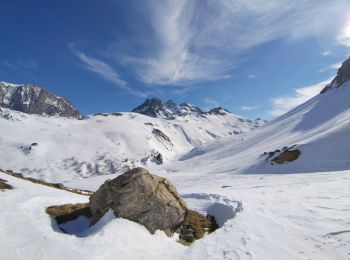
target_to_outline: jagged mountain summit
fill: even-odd
[[[18,111],[30,114],[35,114],[53,116],[80,118],[80,114],[78,110],[74,108],[70,101],[64,97],[57,96],[53,94],[44,88],[36,85],[26,84],[18,85],[4,82],[0,82],[0,107],[7,108]]]
[[[261,119],[257,119],[254,121],[237,116],[233,114],[228,110],[224,108],[220,107],[216,107],[211,109],[207,112],[192,104],[188,103],[182,103],[178,106],[173,100],[169,100],[165,102],[157,98],[150,98],[152,99],[147,99],[139,106],[131,111],[137,113],[156,118],[170,119],[174,119],[177,117],[182,117],[190,115],[196,116],[200,116],[205,117],[205,115],[215,115],[220,116],[231,115],[235,116],[240,119],[249,122],[254,122],[257,126],[261,126],[267,122],[267,121]]]
[[[133,112],[145,115],[156,118],[160,118],[173,119],[174,116],[184,116],[190,114],[195,114],[199,115],[205,113],[201,109],[193,105],[188,103],[184,103],[177,105],[173,100],[169,100],[165,103],[161,100],[157,98],[150,98],[152,99],[147,99],[139,106],[133,109],[132,112]]]

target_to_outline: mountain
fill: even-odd
[[[176,116],[185,116],[191,114],[199,115],[205,113],[201,109],[193,105],[188,103],[184,103],[177,105],[174,101],[170,100],[164,103],[162,100],[155,98],[150,98],[152,99],[147,99],[139,106],[133,109],[132,112],[138,113],[152,117],[157,118],[173,119]]]
[[[350,80],[350,56],[348,59],[344,61],[339,69],[338,69],[336,77],[332,80],[332,82],[325,87],[321,92],[321,94],[322,94],[332,89],[337,88],[345,83],[349,80]]]
[[[265,122],[245,119],[229,113],[222,115],[211,114],[189,115],[182,117],[178,116],[171,120],[165,120],[161,118],[155,118],[136,113],[101,113],[83,117],[80,121],[73,118],[55,117],[45,117],[38,115],[31,115],[4,108],[0,112],[0,126],[2,133],[0,144],[0,168],[11,169],[29,175],[53,181],[60,181],[106,174],[120,173],[128,169],[139,166],[147,167],[161,163],[157,158],[161,155],[163,164],[175,160],[199,145],[234,135],[241,135],[262,126]]]
[[[208,115],[224,116],[231,115],[237,119],[241,122],[246,122],[250,124],[255,127],[259,127],[265,124],[267,121],[259,118],[253,121],[252,120],[237,116],[233,114],[228,110],[220,107],[213,108],[206,112],[202,110],[198,107],[192,104],[188,103],[182,103],[178,106],[173,100],[169,100],[165,102],[157,98],[150,98],[152,99],[147,99],[139,106],[133,109],[132,112],[142,114],[150,117],[171,120],[187,117],[197,118],[204,117]]]
[[[350,125],[350,104],[349,100],[350,94],[350,60],[348,59],[342,65],[333,81],[318,95],[278,118],[268,123],[263,127],[240,136],[216,141],[212,143],[200,145],[183,157],[181,162],[174,165],[174,171],[181,171],[181,164],[192,165],[194,171],[202,171],[208,174],[221,172],[242,173],[292,173],[349,170],[350,160],[348,156],[350,152],[350,144],[348,140]],[[208,162],[205,166],[199,163],[204,161]]]
[[[47,90],[39,86],[26,84],[21,85],[17,85],[9,83],[4,82],[0,82],[0,107],[7,108],[18,111],[30,114],[35,114],[53,116],[70,117],[77,118],[81,117],[79,111],[75,109],[72,105],[69,100],[63,97],[57,96],[51,93]]]
[[[0,191],[0,229],[5,236],[0,245],[1,256],[5,259],[83,259],[194,259],[349,259],[350,239],[349,234],[350,146],[349,142],[350,126],[350,80],[345,80],[341,84],[335,85],[284,115],[251,132],[252,122],[236,116],[221,108],[205,113],[189,113],[184,116],[175,115],[173,119],[156,118],[136,113],[101,113],[76,120],[69,118],[31,115],[4,108],[0,113],[0,166],[40,178],[63,182],[65,186],[95,191],[107,180],[131,167],[146,166],[151,172],[170,179],[189,208],[204,214],[214,216],[219,226],[216,231],[188,247],[176,242],[176,237],[169,238],[163,232],[157,231],[152,235],[141,225],[108,213],[93,227],[83,217],[66,223],[71,233],[67,234],[60,230],[54,219],[45,214],[45,208],[51,205],[89,202],[88,197],[45,186],[19,179],[0,170],[0,181],[15,188]],[[159,154],[161,153],[165,163],[160,165]],[[178,105],[166,102],[174,109]],[[338,74],[345,70],[344,64]]]

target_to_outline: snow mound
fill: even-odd
[[[189,194],[183,194],[182,197],[186,202],[189,208],[197,211],[205,215],[209,215],[214,216],[219,226],[220,227],[224,226],[225,223],[236,216],[237,213],[243,210],[242,202],[238,201],[232,200],[224,196],[217,194],[193,193]]]

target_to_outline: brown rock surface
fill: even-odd
[[[173,234],[175,230],[181,226],[185,220],[188,212],[186,204],[179,196],[175,188],[167,179],[151,174],[146,170],[142,168],[136,168],[123,174],[112,180],[106,181],[90,198],[90,208],[92,215],[92,224],[94,224],[110,209],[112,209],[116,217],[122,217],[139,223],[145,226],[152,234],[157,230],[161,230],[165,231],[167,235]]]
[[[91,214],[88,203],[79,203],[77,204],[66,204],[54,206],[51,206],[46,209],[46,213],[56,219],[58,225],[62,224],[63,223],[77,219],[80,216],[85,216],[89,218],[91,217]]]

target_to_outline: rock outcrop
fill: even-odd
[[[188,211],[186,204],[179,196],[175,188],[167,179],[151,174],[146,170],[142,168],[136,168],[123,174],[112,180],[106,181],[90,198],[90,209],[92,216],[92,224],[95,224],[110,208],[114,213],[116,217],[121,217],[144,225],[152,234],[157,230],[163,230],[169,236],[173,234],[185,221]]]
[[[343,62],[341,66],[338,70],[336,77],[333,79],[331,83],[327,85],[323,90],[322,88],[321,94],[325,93],[326,92],[331,89],[337,88],[346,82],[350,80],[350,56],[348,59]]]
[[[185,116],[191,114],[200,115],[204,113],[201,109],[194,105],[188,103],[184,103],[177,105],[174,101],[170,100],[164,103],[161,99],[154,98],[150,99],[146,99],[143,104],[142,104],[131,111],[137,113],[156,118],[172,119],[176,116]]]
[[[46,209],[46,213],[52,217],[54,217],[58,225],[74,220],[81,216],[86,216],[84,217],[91,218],[91,214],[88,203],[80,203],[76,204],[66,204],[54,206],[51,206]]]
[[[0,190],[10,189],[14,189],[13,188],[10,184],[8,184],[6,180],[0,179]]]
[[[73,107],[69,100],[63,97],[57,96],[51,93],[45,89],[36,85],[28,85],[30,84],[19,85],[9,84],[11,83],[0,82],[0,106],[6,108],[30,114],[35,114],[53,116],[70,117],[79,118],[80,114],[78,110]]]

